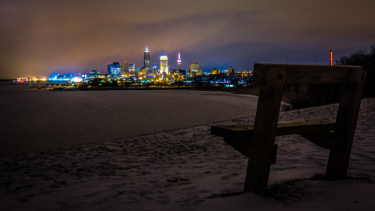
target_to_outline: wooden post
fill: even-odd
[[[258,101],[257,110],[253,133],[249,151],[249,155],[244,191],[248,191],[252,189],[256,192],[263,192],[267,187],[270,169],[270,166],[273,161],[271,157],[274,147],[276,131],[280,109],[281,100],[285,77],[286,72],[286,68],[270,67],[269,68],[260,70],[257,74],[259,74],[260,78],[266,78],[266,84],[261,86]]]
[[[343,92],[340,100],[334,133],[335,141],[339,142],[338,146],[332,149],[331,149],[328,162],[326,173],[326,179],[336,179],[345,177],[348,169],[350,156],[357,122],[357,120],[361,102],[361,97],[363,89],[366,76],[366,71],[362,69],[360,70],[352,70],[350,76],[350,80],[348,85]]]

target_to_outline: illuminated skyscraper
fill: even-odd
[[[182,70],[182,65],[181,61],[180,52],[178,53],[177,66],[177,70]]]
[[[144,54],[144,68],[150,69],[150,53],[147,47],[146,48]]]
[[[166,55],[162,54],[160,57],[160,73],[162,74],[164,73],[168,75],[169,74],[168,63],[168,57]]]
[[[130,73],[135,74],[135,64],[129,64],[129,71]]]
[[[110,64],[109,62],[108,67],[108,71],[112,79],[113,78],[121,77],[121,65],[120,67],[119,62],[113,62],[113,64]]]
[[[125,61],[122,66],[122,74],[130,73],[129,72],[129,63],[128,63]]]
[[[193,75],[194,71],[195,73],[199,72],[199,63],[197,62],[190,62],[189,68],[190,66],[189,70],[190,68],[190,75]]]

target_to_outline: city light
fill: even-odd
[[[192,86],[207,86],[228,87],[249,86],[250,78],[252,76],[251,71],[243,71],[235,73],[232,65],[226,69],[222,70],[214,68],[209,72],[202,72],[199,62],[190,62],[188,70],[182,69],[182,61],[180,52],[177,55],[177,69],[170,68],[167,55],[161,54],[159,58],[160,65],[158,70],[156,63],[151,68],[150,61],[150,52],[147,46],[144,53],[144,67],[136,67],[134,63],[125,62],[121,64],[118,62],[107,63],[107,71],[101,72],[96,69],[92,70],[87,74],[55,73],[50,75],[48,78],[44,77],[39,78],[33,77],[18,78],[17,82],[21,83],[30,82],[30,88],[38,86],[38,90],[42,86],[40,82],[52,82],[53,85],[62,83],[64,88],[79,88],[80,86],[94,89],[113,88],[118,87],[127,88],[131,87],[134,88],[146,86],[162,88],[178,86],[183,86],[187,87]],[[57,87],[48,85],[52,89]],[[63,87],[59,85],[58,88],[60,89]],[[86,87],[81,85],[86,83]]]

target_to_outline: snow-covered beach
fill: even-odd
[[[0,148],[0,155],[39,151],[52,148],[58,148],[85,143],[93,143],[150,133],[189,127],[219,121],[240,117],[248,116],[254,113],[256,108],[256,97],[248,95],[233,95],[223,92],[201,92],[185,90],[122,90],[100,91],[53,91],[30,89],[26,86],[0,86],[0,93],[1,97],[0,106],[1,117],[0,122],[0,144],[4,147]]]
[[[18,155],[3,155],[0,159],[0,210],[226,210],[230,209],[247,210],[373,210],[375,206],[375,121],[375,99],[363,99],[357,125],[348,174],[348,179],[336,181],[325,181],[318,176],[324,174],[328,157],[328,151],[314,145],[297,135],[278,137],[276,142],[279,146],[277,161],[271,168],[269,187],[272,194],[268,196],[259,196],[252,193],[241,193],[245,176],[247,159],[224,142],[222,138],[210,135],[210,126],[218,124],[229,124],[248,123],[254,121],[254,109],[256,105],[256,97],[213,92],[184,91],[164,91],[148,93],[151,100],[162,100],[164,106],[152,107],[156,102],[147,105],[137,104],[146,110],[159,111],[167,115],[164,120],[167,127],[156,128],[145,133],[121,134],[113,130],[114,136],[109,135],[108,139],[62,145],[55,144],[48,150],[44,147],[21,151],[15,151]],[[280,120],[310,118],[321,118],[334,121],[336,115],[337,105],[328,105],[312,108],[282,112]],[[9,113],[13,108],[4,112],[8,106],[5,95],[1,102],[2,116],[8,117],[9,124],[2,118],[2,133],[6,130],[23,131],[13,127],[19,119],[11,120]],[[107,92],[99,92],[95,97],[72,103],[71,109],[88,101],[87,108],[94,101],[106,102]],[[114,102],[123,103],[127,106],[119,106],[108,103],[104,110],[116,111],[131,106],[118,97]],[[178,113],[182,120],[170,119],[166,112],[174,112],[182,107],[184,112]],[[47,92],[52,96],[73,94],[69,92]],[[187,100],[180,104],[164,103],[164,99],[174,99],[175,103]],[[78,132],[86,126],[78,123],[73,125]],[[103,137],[98,126],[92,133],[98,132],[98,137]],[[23,135],[9,136],[6,143],[15,138]],[[49,138],[55,143],[58,138],[50,134]],[[81,118],[93,112],[84,111]],[[52,108],[49,114],[54,114],[57,108]],[[30,108],[20,99],[24,106],[18,108]],[[87,96],[92,92],[80,92]],[[64,129],[72,126],[63,124]],[[80,114],[79,109],[72,114]],[[24,119],[25,124],[31,119]],[[1,145],[5,144],[2,136]],[[201,105],[205,110],[199,111]],[[149,128],[144,126],[145,132]],[[134,93],[127,92],[128,96]],[[90,116],[89,120],[95,119]]]

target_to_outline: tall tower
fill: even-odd
[[[180,52],[178,53],[177,66],[177,70],[182,70],[182,66],[181,61]]]
[[[128,63],[125,61],[122,66],[122,74],[130,73],[129,72],[129,63]]]
[[[150,69],[150,53],[147,47],[146,48],[144,54],[144,68]]]
[[[169,74],[168,65],[168,57],[166,55],[162,54],[160,57],[160,73],[163,74],[163,72],[168,75]]]
[[[332,59],[333,58],[332,53],[332,49],[330,52],[330,66],[334,65],[333,64]]]

